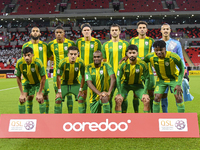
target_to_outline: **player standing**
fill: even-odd
[[[33,49],[33,53],[35,57],[39,58],[42,62],[44,66],[45,70],[47,70],[47,62],[48,58],[47,49],[47,44],[39,39],[40,35],[41,37],[40,29],[37,27],[33,27],[31,30],[30,37],[31,35],[31,40],[28,42],[24,44],[23,43],[22,50],[22,58],[23,56],[23,49],[26,47],[31,47]],[[46,114],[50,113],[49,112],[49,96],[48,98],[49,88],[48,77],[46,73],[46,80],[44,88],[44,95],[43,93],[45,108],[46,106]],[[32,107],[33,101],[32,103],[33,97],[29,96],[27,98],[27,109],[28,113],[32,113]]]
[[[178,111],[179,112],[181,113],[185,111],[185,107],[184,103],[182,99],[182,91],[181,87],[182,81],[184,74],[184,65],[180,57],[175,53],[168,51],[166,51],[166,45],[165,41],[161,40],[160,41],[156,41],[153,45],[154,51],[155,52],[147,54],[144,59],[145,62],[150,62],[153,66],[154,67],[157,74],[156,88],[154,89],[155,97],[153,104],[153,112],[155,113],[159,113],[160,111],[160,102],[163,95],[167,87],[170,87],[174,94],[176,100]],[[178,67],[180,71],[177,70],[176,66],[178,66]]]
[[[39,109],[41,114],[45,113],[45,106],[43,96],[43,89],[45,84],[46,76],[45,69],[43,64],[39,58],[35,57],[33,53],[33,49],[29,47],[25,47],[23,50],[23,57],[18,60],[16,65],[15,72],[17,79],[18,86],[20,90],[19,105],[18,104],[19,112],[20,114],[24,114],[26,109],[25,108],[25,103],[27,99],[27,95],[30,99],[30,96],[33,100],[34,96],[36,90],[37,91],[36,100],[38,101],[39,105]],[[24,79],[23,87],[22,88],[21,75],[23,75]]]
[[[55,93],[59,92],[58,91],[57,84],[57,71],[60,60],[66,57],[67,57],[68,51],[68,47],[73,46],[75,46],[75,43],[72,41],[64,37],[65,33],[63,27],[59,26],[57,26],[55,30],[55,33],[56,39],[50,42],[49,42],[48,46],[48,50],[49,50],[51,55],[53,55],[54,62],[53,77],[53,82]],[[73,104],[72,95],[68,95],[67,97],[67,101],[68,113],[72,113],[73,109]],[[62,105],[55,102],[55,112],[59,112],[59,110],[61,110]]]
[[[93,55],[93,59],[94,63],[92,63],[87,66],[86,65],[85,77],[85,81],[87,81],[88,86],[90,89],[90,97],[89,99],[90,103],[90,107],[91,113],[101,113],[101,106],[103,106],[103,112],[106,113],[110,113],[110,108],[109,97],[115,85],[116,80],[115,75],[112,68],[109,63],[105,62],[102,62],[103,59],[101,51],[95,51]],[[109,78],[111,79],[110,84],[109,83]]]

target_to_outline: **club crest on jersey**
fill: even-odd
[[[169,62],[165,62],[165,65],[168,66],[169,66]]]
[[[58,69],[57,72],[57,74],[60,74],[60,69]]]
[[[119,45],[119,49],[122,49],[122,47],[123,46]]]
[[[91,44],[91,48],[94,48],[94,46],[95,45]]]
[[[103,70],[100,70],[100,74],[102,75],[103,74]]]
[[[67,50],[69,48],[66,46],[65,45],[64,50]]]
[[[75,71],[78,71],[80,69],[77,67],[75,67]]]
[[[136,69],[136,73],[139,73],[141,71],[138,69]]]
[[[35,68],[31,68],[31,71],[34,72],[35,70]]]
[[[145,45],[148,45],[148,43],[149,42],[145,41]]]
[[[42,51],[42,47],[39,47],[39,50]]]

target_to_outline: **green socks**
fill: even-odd
[[[32,114],[33,101],[32,103],[32,101],[28,101],[27,99],[27,112],[28,114]]]
[[[153,113],[153,106],[154,96],[152,97],[150,97],[150,112]]]
[[[160,102],[157,102],[153,101],[153,113],[159,113],[160,111]]]
[[[67,103],[68,113],[72,113],[73,111],[73,102],[72,95],[68,95],[67,98]]]
[[[57,114],[62,113],[62,104],[57,104],[55,103],[54,109],[54,113]]]
[[[133,104],[134,112],[137,113],[139,112],[139,98],[134,98],[133,100]]]
[[[122,109],[122,113],[126,113],[127,112],[128,102],[127,97],[122,103],[122,107],[121,105]]]
[[[49,98],[48,100],[44,100],[44,102],[46,106],[45,113],[48,114],[49,112]]]
[[[185,111],[185,107],[184,102],[180,103],[177,103],[178,114],[179,113],[184,113]]]
[[[45,102],[41,104],[39,104],[39,108],[40,114],[44,114],[46,111],[46,106]]]
[[[108,102],[106,103],[102,103],[103,107],[103,113],[110,113],[110,103]]]
[[[82,103],[78,103],[79,114],[80,113],[86,113],[86,102],[85,101]]]
[[[25,103],[21,104],[19,101],[18,107],[20,115],[21,114],[25,114]]]

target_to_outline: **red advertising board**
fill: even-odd
[[[16,75],[12,74],[6,74],[6,78],[16,78]]]
[[[163,113],[146,114],[142,113],[138,114],[134,114],[128,113],[130,114],[2,114],[0,118],[0,138],[147,138],[154,137],[152,138],[164,137],[199,137],[199,131],[197,115],[196,113],[169,113],[161,114]]]

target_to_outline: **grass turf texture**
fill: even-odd
[[[0,150],[27,150],[38,149],[36,150],[43,149],[47,150],[62,149],[79,149],[83,150],[98,149],[105,150],[103,149],[110,150],[108,149],[114,150],[121,149],[160,149],[165,150],[171,149],[176,150],[180,149],[184,150],[191,149],[199,149],[200,145],[200,138],[137,138],[139,139],[133,138],[128,138],[126,139],[0,139]],[[0,103],[1,105],[0,110],[0,114],[13,114],[18,113],[18,100],[20,93],[17,84],[16,79],[0,79]],[[191,94],[196,98],[191,102],[186,102],[185,105],[186,113],[198,113],[198,120],[200,120],[200,104],[199,100],[200,94],[199,90],[200,76],[190,76],[190,90]],[[49,112],[53,114],[54,106],[54,100],[55,96],[53,88],[53,84],[52,79],[49,79],[50,91],[49,95],[50,99],[50,107]],[[169,102],[169,113],[177,113],[177,108],[175,104],[175,100],[173,95],[170,92],[168,96]],[[128,98],[129,102],[128,109],[128,113],[133,113],[132,100],[132,92],[130,92]],[[39,106],[35,99],[33,101],[33,113],[39,113]],[[74,101],[74,108],[73,112],[78,114],[78,107],[77,102]],[[67,113],[66,101],[63,106],[63,113]],[[139,111],[143,113],[143,107],[140,102],[140,107]],[[87,112],[90,112],[88,106],[87,108]],[[9,90],[3,90],[9,88]],[[114,100],[113,102],[114,105],[115,106]],[[89,103],[87,99],[88,105]],[[114,107],[113,108],[114,113]]]

